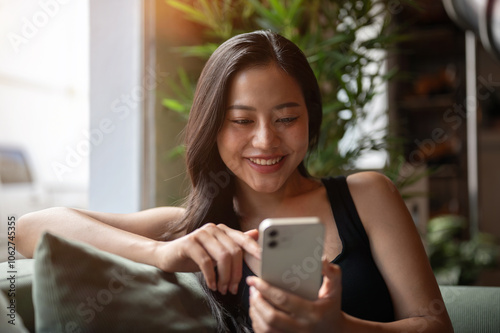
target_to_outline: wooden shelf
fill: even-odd
[[[402,75],[390,84],[389,95],[390,114],[398,129],[398,133],[406,139],[404,150],[408,162],[417,155],[411,155],[421,151],[422,162],[429,168],[439,168],[428,176],[429,194],[427,201],[429,217],[447,211],[467,216],[468,208],[467,189],[467,176],[465,118],[456,128],[457,122],[451,122],[443,115],[446,111],[452,109],[455,104],[463,103],[465,96],[465,85],[463,81],[465,74],[465,33],[448,19],[441,1],[425,0],[421,3],[425,12],[418,13],[410,9],[405,13],[406,17],[398,17],[396,24],[406,28],[405,33],[409,38],[399,43],[391,60],[391,66],[397,67]],[[437,142],[433,138],[434,129],[441,129],[447,136],[449,140]],[[430,144],[422,146],[419,151],[418,145],[423,142]]]

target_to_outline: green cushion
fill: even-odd
[[[468,333],[472,332],[477,333],[496,333],[500,332],[500,287],[455,286],[441,286],[441,292],[448,312],[452,321],[455,333]]]
[[[204,294],[195,276],[191,273],[166,273],[152,266],[138,263],[97,249],[86,244],[66,240],[47,233],[42,237],[35,254],[35,278],[33,284],[33,298],[35,307],[36,331],[41,332],[208,332],[215,331],[216,324],[205,301]]]

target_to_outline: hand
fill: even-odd
[[[314,301],[307,300],[278,288],[272,286],[258,277],[250,277],[246,280],[250,287],[250,308],[249,313],[252,320],[253,328],[256,333],[261,332],[342,332],[343,320],[341,309],[341,272],[338,266],[323,260],[323,272],[324,276],[322,285],[318,293],[318,299]]]
[[[223,294],[229,292],[236,294],[242,275],[242,265],[243,255],[251,256],[260,259],[260,248],[255,239],[256,230],[251,230],[245,233],[230,228],[223,224],[208,223],[200,228],[178,239],[168,242],[160,243],[155,252],[157,265],[161,269],[168,272],[193,272],[201,270],[209,288],[213,290],[217,290]],[[215,267],[218,275],[216,278]]]

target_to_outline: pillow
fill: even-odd
[[[153,266],[138,263],[97,249],[89,245],[64,239],[45,232],[35,252],[35,276],[33,284],[33,297],[35,312],[36,332],[216,332],[216,323],[205,300],[204,293],[194,273],[166,273]]]
[[[0,314],[2,319],[0,321],[0,332],[21,333],[29,333],[28,329],[24,325],[23,320],[15,310],[15,307],[20,303],[17,298],[9,298],[2,292],[0,292]]]

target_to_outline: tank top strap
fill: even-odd
[[[347,181],[345,176],[333,177],[323,178],[322,181],[327,191],[328,196],[339,235],[342,241],[343,248],[342,253],[346,252],[352,244],[362,245],[369,247],[369,240],[360,218],[348,187]]]

